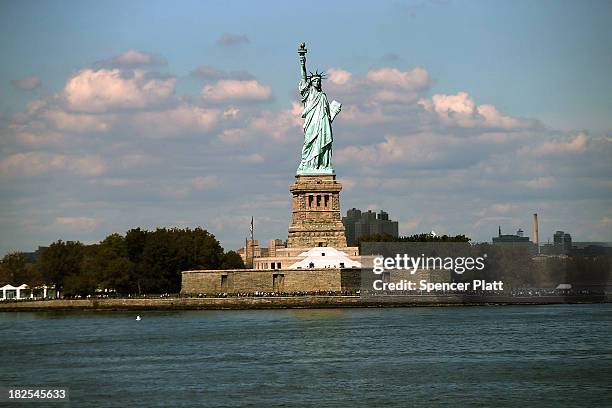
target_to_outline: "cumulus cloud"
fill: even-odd
[[[233,157],[240,162],[250,164],[256,164],[263,163],[265,159],[262,155],[257,153],[252,153],[254,154],[240,155]]]
[[[99,61],[94,65],[102,67],[123,68],[131,68],[158,65],[166,65],[167,61],[163,58],[157,55],[150,53],[138,51],[133,49],[130,49],[119,55],[106,60]]]
[[[44,112],[41,116],[51,121],[56,129],[61,130],[81,133],[88,132],[103,132],[109,130],[109,122],[98,116],[89,114],[73,114],[58,110],[49,110]]]
[[[514,204],[508,203],[496,203],[491,206],[491,209],[494,213],[498,213],[503,214],[508,213],[516,209],[518,207]]]
[[[335,156],[336,161],[341,164],[358,162],[370,166],[379,167],[401,162],[406,167],[430,166],[435,163],[439,165],[441,161],[450,160],[454,149],[463,144],[459,139],[448,135],[438,134],[421,133],[413,135],[402,136],[390,135],[385,136],[383,142],[361,146],[350,146],[340,149]]]
[[[325,86],[329,88],[330,92],[337,95],[360,111],[370,111],[374,108],[386,105],[411,105],[418,100],[430,85],[430,78],[428,73],[425,69],[418,67],[404,71],[394,68],[384,67],[371,70],[362,76],[357,76],[346,70],[339,68],[329,68],[328,73],[328,80]]]
[[[70,109],[83,112],[103,112],[115,109],[128,108],[143,108],[168,100],[174,93],[176,78],[172,77],[164,78],[157,78],[148,76],[145,71],[138,69],[133,70],[126,74],[118,69],[102,69],[98,70],[88,69],[83,69],[71,77],[67,82],[64,88],[63,94]]]
[[[301,103],[276,109],[270,104],[248,103],[272,99],[272,87],[264,86],[242,71],[228,72],[208,66],[199,67],[191,73],[202,80],[201,99],[174,97],[175,79],[156,76],[128,63],[146,65],[147,60],[134,53],[121,67],[87,68],[72,74],[60,96],[34,100],[20,113],[0,122],[0,182],[38,191],[43,182],[63,200],[78,200],[96,211],[126,215],[112,227],[124,231],[123,225],[162,225],[176,221],[164,205],[185,198],[183,219],[197,220],[218,233],[218,216],[242,217],[250,222],[246,209],[259,218],[261,239],[286,235],[286,222],[270,211],[273,206],[290,211],[286,187],[299,158],[302,134]],[[388,210],[393,218],[402,220],[401,230],[405,233],[439,230],[471,234],[493,222],[492,234],[501,220],[508,222],[522,212],[552,212],[551,207],[570,208],[578,197],[610,196],[610,137],[552,131],[528,119],[510,117],[492,104],[478,104],[469,93],[446,94],[443,89],[428,97],[432,79],[424,68],[376,68],[361,74],[336,67],[329,69],[324,88],[330,100],[337,99],[343,103],[343,110],[334,123],[334,165],[343,183],[343,208],[364,207],[374,202],[377,208]],[[60,226],[54,219],[63,212],[53,212],[40,224]],[[260,194],[265,205],[253,204],[251,198]],[[38,202],[55,198],[39,195],[31,200]],[[610,214],[593,212],[596,222]],[[116,211],[130,206],[140,211]],[[561,166],[556,155],[564,155]],[[12,203],[24,199],[15,195]],[[12,176],[33,178],[14,180]],[[587,198],[579,204],[589,206]],[[266,215],[273,221],[264,224]]]
[[[588,139],[585,133],[581,133],[568,140],[555,140],[546,142],[530,150],[537,155],[542,155],[564,153],[582,153],[587,149]]]
[[[327,76],[328,81],[336,85],[343,85],[350,81],[352,74],[351,72],[345,70],[333,68],[329,68],[327,71]]]
[[[247,36],[243,34],[225,33],[220,37],[216,40],[217,45],[224,46],[230,46],[249,43],[250,42]]]
[[[16,136],[16,140],[19,145],[27,147],[32,147],[37,148],[47,146],[60,146],[64,144],[66,139],[62,133],[49,131],[47,132],[38,133],[28,132],[17,132],[15,136]]]
[[[55,217],[55,224],[56,226],[68,228],[68,229],[81,232],[91,232],[99,225],[100,221],[96,219],[89,217],[73,217],[65,216],[63,217]]]
[[[42,82],[39,77],[34,76],[30,76],[32,77],[28,77],[20,79],[10,81],[11,85],[18,89],[25,90],[32,90],[40,86]]]
[[[486,104],[477,106],[471,96],[466,92],[460,92],[455,95],[437,94],[433,95],[431,99],[423,98],[417,103],[427,111],[435,114],[440,121],[446,125],[467,128],[482,127],[512,129],[524,128],[528,126],[527,122],[501,114],[494,105]]]
[[[36,176],[57,170],[67,171],[75,175],[86,177],[95,177],[104,174],[107,169],[106,163],[100,156],[96,155],[71,156],[67,155],[46,153],[47,152],[26,152],[12,154],[0,161],[0,174],[7,176]]]
[[[300,117],[302,109],[301,104],[293,102],[291,110],[275,112],[264,111],[253,117],[248,123],[247,130],[271,136],[275,139],[280,141],[285,140],[288,133],[297,130],[303,124]]]
[[[272,99],[272,88],[261,84],[255,80],[219,80],[216,84],[204,86],[201,92],[201,96],[205,100],[216,102],[249,101],[264,101]]]
[[[422,89],[428,86],[429,82],[429,76],[427,71],[419,66],[408,71],[401,71],[395,68],[384,68],[372,70],[367,73],[366,80],[377,85],[395,87],[405,90],[412,91]]]
[[[218,109],[209,109],[187,104],[183,104],[174,108],[166,110],[134,113],[129,120],[133,128],[141,135],[152,138],[158,138],[170,136],[190,135],[194,133],[201,133],[210,131],[219,122],[223,116],[223,112]]]
[[[160,194],[163,196],[178,199],[186,198],[198,191],[205,191],[217,186],[219,181],[218,177],[215,175],[209,175],[207,176],[200,176],[178,182],[162,185],[160,189]]]

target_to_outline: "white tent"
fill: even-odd
[[[29,286],[25,284],[19,286],[15,286],[8,284],[0,288],[2,295],[1,300],[12,299],[22,299],[31,297],[31,292]]]
[[[304,258],[289,267],[291,269],[322,268],[359,268],[362,266],[359,262],[351,260],[344,252],[339,251],[332,247],[314,247],[307,252],[302,252],[299,256]]]

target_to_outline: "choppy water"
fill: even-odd
[[[0,386],[65,386],[70,388],[70,402],[48,405],[83,407],[257,406],[264,407],[284,406],[313,407],[358,406],[406,407],[411,406],[585,406],[612,406],[612,305],[558,305],[548,306],[241,311],[142,312],[142,322],[135,321],[136,313],[74,312],[0,313]],[[40,407],[43,403],[20,404]]]

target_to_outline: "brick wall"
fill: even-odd
[[[181,293],[186,294],[213,293],[252,293],[258,291],[304,292],[353,290],[358,288],[358,282],[359,270],[324,269],[260,270],[245,269],[243,270],[217,270],[183,271],[182,276],[182,288]],[[275,274],[277,278],[277,283],[275,288],[274,281]]]

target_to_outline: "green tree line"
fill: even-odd
[[[225,252],[217,239],[211,233],[201,228],[192,229],[162,228],[150,231],[137,228],[127,231],[126,235],[114,234],[108,236],[98,244],[88,245],[73,241],[58,241],[43,249],[36,263],[28,263],[23,253],[16,252],[5,255],[0,265],[0,283],[27,284],[34,286],[42,284],[54,285],[65,295],[83,295],[92,294],[98,289],[109,289],[124,294],[179,293],[181,284],[181,271],[196,269],[232,269],[245,267],[239,254],[234,251]]]
[[[395,237],[389,234],[383,233],[373,233],[360,236],[356,239],[355,245],[360,247],[361,250],[362,243],[369,242],[469,242],[471,239],[463,234],[454,236],[443,235],[441,236],[424,233],[407,236],[403,236]]]

